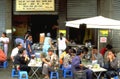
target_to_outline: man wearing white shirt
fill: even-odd
[[[21,43],[17,43],[16,46],[12,51],[11,56],[11,60],[14,61],[14,57],[18,54],[19,49],[22,48],[22,44]]]
[[[57,39],[58,43],[58,47],[59,55],[60,58],[61,53],[65,50],[67,46],[67,45],[65,44],[70,42],[65,38],[63,33],[60,33],[60,37]]]

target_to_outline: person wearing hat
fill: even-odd
[[[57,55],[55,54],[53,49],[51,48],[49,48],[48,51],[48,53],[46,57],[42,57],[42,60],[44,64],[43,63],[42,74],[46,75],[45,76],[44,79],[49,79],[49,71],[57,71],[59,68],[59,60]]]
[[[50,32],[49,34],[48,32],[44,40],[43,47],[43,52],[47,54],[48,49],[51,47],[53,47],[52,42],[52,40],[50,36]]]

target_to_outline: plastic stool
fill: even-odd
[[[59,79],[59,76],[58,72],[52,72],[54,71],[50,72],[50,79],[54,79],[53,78]]]
[[[19,71],[19,75],[18,79],[28,79],[28,75],[27,71]]]
[[[60,65],[60,70],[63,70],[64,69],[63,65]]]
[[[119,77],[117,76],[115,76],[114,79],[119,79]]]
[[[13,67],[11,74],[12,77],[18,77],[18,75],[19,71],[16,71]]]
[[[0,64],[0,67],[7,68],[8,64],[7,60],[6,62],[5,60],[4,62]]]
[[[119,77],[118,76],[114,76],[114,79],[119,79]],[[108,78],[103,78],[106,79]]]
[[[64,69],[63,72],[64,79],[65,78],[68,76],[72,77],[73,75],[72,70],[70,69]]]

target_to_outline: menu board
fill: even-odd
[[[53,0],[16,0],[16,11],[54,11],[55,9],[55,1]]]

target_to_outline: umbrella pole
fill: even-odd
[[[98,30],[98,46],[96,47],[98,47],[98,51],[101,51],[99,49],[100,49],[99,45],[100,47],[100,39],[99,28]]]

